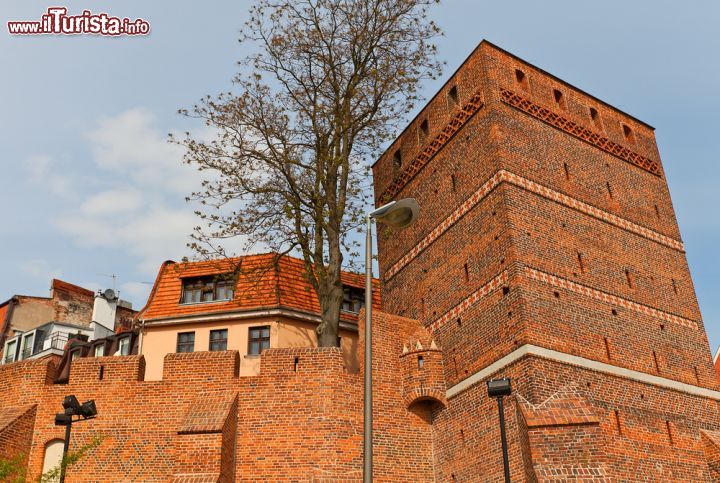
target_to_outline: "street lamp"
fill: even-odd
[[[365,306],[365,339],[364,408],[364,440],[363,444],[364,452],[363,481],[367,483],[372,482],[373,455],[372,440],[372,353],[371,349],[372,341],[372,247],[371,226],[372,218],[393,227],[401,229],[410,226],[417,218],[419,214],[419,206],[416,200],[411,197],[397,201],[393,201],[380,207],[367,215],[365,268],[366,269]]]
[[[59,482],[64,483],[65,477],[65,467],[63,463],[66,457],[68,451],[71,432],[71,428],[73,421],[73,416],[78,416],[77,421],[96,418],[97,412],[96,406],[94,400],[90,400],[80,404],[77,398],[73,395],[69,395],[64,398],[62,405],[65,410],[61,413],[57,413],[55,417],[55,425],[66,427],[64,444],[60,472],[60,477]]]
[[[503,401],[503,397],[510,395],[512,391],[511,384],[511,380],[508,378],[504,378],[500,379],[487,381],[488,396],[491,397],[496,398],[498,405],[500,426],[505,482],[510,483],[510,475],[508,455],[507,442],[505,428],[505,423]]]

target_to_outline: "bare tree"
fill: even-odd
[[[203,256],[225,255],[223,240],[239,236],[246,238],[248,248],[262,244],[279,253],[297,253],[304,261],[306,277],[317,292],[323,320],[317,329],[319,346],[336,346],[343,293],[340,271],[345,258],[353,259],[355,246],[349,234],[361,224],[369,184],[367,166],[418,100],[418,83],[441,73],[433,40],[441,31],[428,17],[428,10],[437,0],[260,0],[250,11],[250,18],[242,32],[241,42],[253,42],[257,50],[239,63],[242,71],[234,80],[237,91],[206,98],[181,114],[202,119],[218,133],[211,142],[188,135],[178,142],[187,148],[185,162],[211,174],[202,182],[202,189],[187,198],[199,202],[202,225],[196,227],[190,247]]]

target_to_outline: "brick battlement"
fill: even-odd
[[[145,362],[143,355],[96,357],[85,357],[77,359],[71,363],[68,386],[96,384],[139,382],[153,387],[162,382],[207,383],[238,380],[239,376],[240,355],[238,351],[223,351],[213,352],[206,351],[189,353],[172,353],[165,356],[163,379],[159,381],[144,381]],[[347,373],[340,348],[284,348],[266,350],[261,356],[261,370],[257,376],[246,376],[241,379],[273,378],[286,376],[291,374],[296,377],[305,377],[321,374],[332,374]],[[55,364],[49,359],[35,359],[0,365],[0,391],[13,392],[18,388],[40,390],[44,386],[53,385],[56,374]]]

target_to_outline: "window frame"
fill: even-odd
[[[366,289],[349,285],[343,285],[343,296],[341,304],[341,311],[349,313],[358,314],[365,305],[365,290]],[[349,304],[350,308],[346,308],[346,302]],[[354,297],[352,295],[360,296],[360,298]],[[346,294],[348,297],[346,300]]]
[[[180,300],[180,304],[195,304],[230,301],[234,299],[236,284],[236,280],[231,277],[225,277],[221,275],[181,278],[182,286]],[[224,298],[218,298],[220,290],[224,294]],[[186,300],[189,293],[193,294],[190,300]],[[211,296],[206,299],[207,295]]]
[[[211,351],[226,351],[228,342],[228,328],[218,329],[210,330],[208,350]],[[224,333],[224,338],[213,339],[213,334],[216,333]],[[222,343],[220,342],[224,342],[224,348],[221,349],[213,348],[213,344]]]
[[[20,355],[22,357],[18,360],[24,360],[28,358],[33,355],[34,344],[35,340],[35,333],[34,331],[28,334],[24,334],[21,336],[22,342]],[[28,345],[27,340],[31,340]],[[27,355],[25,354],[27,350]]]
[[[130,355],[131,348],[130,347],[130,338],[131,337],[127,336],[118,339],[118,351],[120,352],[119,356],[125,356]],[[127,353],[123,354],[123,344],[127,344]]]
[[[271,347],[271,325],[265,325],[263,326],[253,326],[248,328],[248,342],[247,355],[253,356],[257,356],[261,355],[263,351]],[[258,343],[258,348],[257,352],[253,351],[253,343]],[[262,335],[264,330],[267,330],[267,336]],[[256,337],[252,336],[254,331],[259,335]]]
[[[105,355],[105,344],[98,344],[93,347],[93,356],[96,357],[104,357]],[[98,354],[98,350],[100,350],[102,354]]]
[[[15,362],[17,359],[18,350],[17,350],[19,346],[18,339],[14,339],[6,342],[5,346],[4,357],[4,363]],[[12,355],[12,360],[8,361],[8,359],[10,356],[10,347],[14,348]]]
[[[195,331],[190,331],[186,332],[178,332],[176,340],[176,353],[190,353],[194,352],[195,340]],[[185,341],[181,343],[181,336],[185,336],[187,335],[192,335],[192,341],[190,342]],[[186,346],[189,346],[190,350],[180,350],[181,346],[187,348]]]

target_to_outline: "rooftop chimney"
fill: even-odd
[[[94,331],[94,339],[105,337],[113,333],[115,324],[116,312],[119,300],[117,293],[111,289],[100,291],[95,295],[91,327]]]

